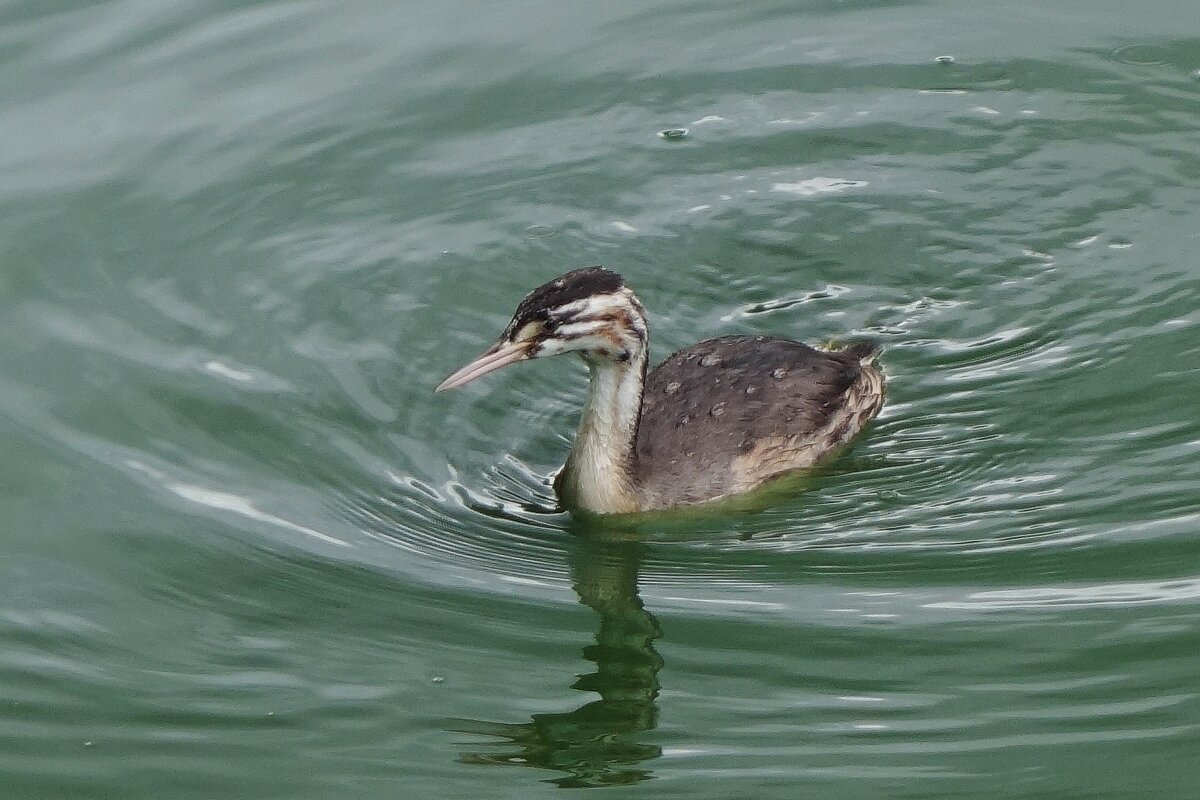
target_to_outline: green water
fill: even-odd
[[[26,2],[0,4],[0,719],[0,798],[540,798],[570,787],[617,784],[608,796],[704,798],[1194,798],[1200,778],[1200,20],[1195,2],[879,2],[347,3],[343,2]],[[804,490],[759,513],[719,513],[623,533],[583,527],[555,511],[547,477],[562,460],[586,386],[581,366],[565,359],[518,366],[454,394],[432,396],[432,386],[492,340],[524,291],[568,268],[598,262],[622,271],[650,310],[655,359],[706,336],[754,332],[807,340],[866,335],[884,342],[890,401],[869,436]]]

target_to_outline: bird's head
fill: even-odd
[[[519,304],[511,321],[493,346],[445,379],[435,390],[439,392],[461,386],[509,364],[540,357],[576,352],[592,365],[627,362],[645,353],[647,329],[643,308],[619,274],[597,266],[571,271],[534,289]]]

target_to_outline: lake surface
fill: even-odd
[[[1195,2],[877,2],[199,2],[6,2],[0,13],[0,793],[6,798],[540,798],[595,785],[620,798],[1194,798],[1200,770],[1200,21]],[[598,262],[622,271],[650,311],[655,361],[700,338],[739,333],[882,340],[890,401],[868,436],[799,491],[756,513],[710,513],[641,527],[583,525],[556,511],[548,477],[564,459],[587,382],[575,359],[520,365],[456,393],[432,396],[435,383],[492,341],[525,291],[567,269]]]

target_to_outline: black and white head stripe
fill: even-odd
[[[619,275],[601,267],[590,267],[567,273],[537,288],[523,299],[505,333],[509,339],[530,337],[538,340],[536,355],[551,355],[572,351],[594,352],[623,360],[644,349],[648,333],[643,308]]]
[[[618,274],[599,266],[594,266],[571,271],[538,287],[525,296],[516,309],[508,332],[514,332],[530,322],[547,321],[552,311],[589,297],[616,292],[624,286],[623,278]]]

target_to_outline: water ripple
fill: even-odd
[[[679,796],[775,795],[894,796],[1190,796],[1200,707],[1195,677],[1200,448],[1192,407],[1200,374],[1195,264],[1199,46],[1164,9],[977,4],[851,3],[513,5],[276,2],[200,4],[116,0],[91,4],[8,4],[0,31],[0,250],[0,442],[0,548],[0,773],[16,796],[303,796],[537,794],[528,772],[497,778],[474,764],[540,762],[581,779],[643,780]],[[818,342],[868,336],[883,343],[889,405],[855,448],[764,507],[630,524],[585,525],[558,511],[549,478],[564,458],[585,392],[585,371],[568,359],[523,365],[451,396],[430,394],[439,378],[490,343],[525,290],[570,267],[602,262],[625,273],[650,312],[655,358],[706,337],[754,332]],[[461,735],[505,739],[506,758],[452,742],[447,718],[490,719]]]
[[[964,599],[930,604],[931,608],[974,609],[995,609],[1109,606],[1120,606],[1194,601],[1200,597],[1200,577],[1161,582],[1114,582],[1090,586],[1055,586],[976,592]]]

